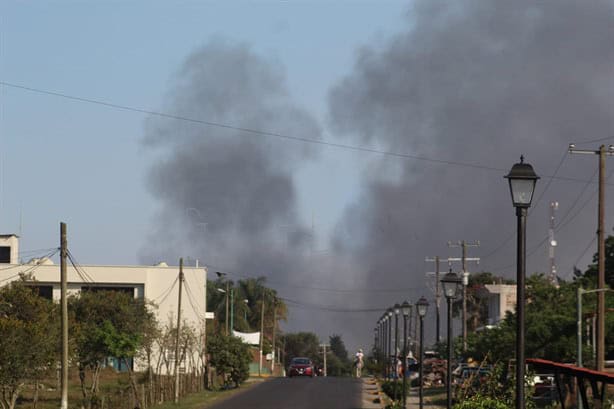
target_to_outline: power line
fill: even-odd
[[[505,173],[506,169],[489,166],[478,163],[462,162],[396,152],[386,151],[368,147],[353,145],[332,142],[320,139],[316,139],[289,135],[276,132],[267,131],[204,120],[173,114],[139,108],[88,98],[37,88],[25,86],[0,80],[0,85],[36,93],[53,96],[80,102],[98,105],[116,109],[144,114],[225,129],[233,130],[263,136],[277,137],[278,138],[354,151],[388,156],[405,159],[409,159],[454,166],[464,167]],[[586,181],[567,177],[556,177],[546,175],[542,177],[551,177],[560,180],[575,182],[584,182]]]
[[[574,266],[577,266],[580,261],[585,255],[586,253],[592,246],[597,239],[597,235],[594,235],[590,242],[589,243],[578,258],[576,260],[574,263]]]
[[[261,277],[265,278],[269,284],[276,284],[277,287],[305,290],[310,290],[340,293],[383,293],[406,292],[422,289],[422,287],[386,288],[381,288],[345,289],[325,287],[304,286],[294,285],[290,283],[275,280],[271,280],[266,276],[262,275],[258,277]],[[224,272],[236,277],[246,279],[252,279],[257,277],[244,275],[244,274],[237,273],[221,267],[209,265],[208,266],[216,270]]]
[[[160,304],[164,303],[174,288],[178,281],[179,277],[177,276],[171,285],[157,297],[152,300],[155,304]]]
[[[552,182],[556,177],[561,167],[565,160],[568,156],[568,151],[566,148],[555,170],[553,176],[549,178],[545,188],[544,188],[539,196],[536,201],[533,209],[537,208],[541,202],[541,200],[550,187]],[[516,233],[515,231],[512,231],[503,241],[500,245],[486,255],[481,258],[486,259],[490,257],[498,252],[502,249],[506,247],[510,240],[515,237]],[[532,213],[531,209],[529,213]]]

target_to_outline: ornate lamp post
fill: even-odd
[[[447,378],[446,382],[447,394],[447,409],[451,409],[452,405],[451,385],[452,379],[452,371],[451,364],[453,355],[452,340],[453,333],[452,328],[452,302],[457,296],[458,291],[462,284],[461,278],[450,271],[441,280],[442,285],[447,302],[447,348],[448,352],[447,369]]]
[[[391,308],[386,311],[387,331],[388,332],[387,339],[388,344],[387,347],[387,355],[386,359],[387,363],[387,372],[389,378],[392,375],[391,372],[391,367],[390,367],[392,352],[392,318],[393,312]]]
[[[398,352],[399,351],[398,346],[399,337],[398,336],[398,320],[400,312],[401,307],[397,302],[393,307],[394,316],[395,320],[395,330],[394,353],[394,357],[393,361],[394,365],[394,380],[395,384],[394,391],[394,400],[397,400],[397,396],[398,372],[397,368]]]
[[[422,296],[416,303],[417,312],[419,317],[420,323],[420,335],[419,358],[419,408],[423,409],[423,377],[424,343],[424,324],[423,322],[428,310],[429,302]]]
[[[517,223],[517,292],[516,309],[517,313],[516,328],[516,408],[521,409],[525,408],[524,389],[525,365],[524,338],[524,332],[525,316],[524,312],[525,296],[526,250],[526,219],[529,206],[530,207],[536,183],[539,178],[535,173],[531,165],[524,162],[524,157],[521,156],[521,162],[514,164],[508,175],[504,177],[508,179],[513,205],[516,209]]]
[[[408,301],[404,301],[401,307],[402,312],[404,321],[403,328],[403,335],[404,333],[403,342],[403,360],[402,364],[403,372],[403,407],[406,407],[406,390],[407,360],[407,352],[408,354],[407,345],[407,340],[408,336],[407,331],[407,324],[408,318],[411,313],[412,305]]]

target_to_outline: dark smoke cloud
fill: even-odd
[[[234,129],[204,125],[187,121],[153,119],[147,123],[144,144],[159,153],[159,160],[151,169],[148,180],[151,193],[162,205],[151,240],[142,252],[142,258],[150,263],[161,257],[173,265],[180,256],[198,258],[213,271],[218,270],[235,272],[251,276],[263,275],[286,279],[302,264],[303,252],[309,240],[308,233],[301,225],[296,208],[296,189],[292,174],[306,161],[315,156],[308,146]],[[286,89],[284,73],[279,64],[259,57],[247,46],[218,41],[213,41],[188,57],[170,87],[168,111],[179,116],[251,129],[264,130],[303,137],[318,138],[321,131],[317,122],[293,102]]]
[[[388,304],[408,298],[414,303],[421,292],[433,298],[426,287],[425,272],[434,268],[424,262],[424,256],[460,256],[460,249],[447,249],[447,240],[481,240],[481,249],[470,249],[469,256],[485,256],[494,250],[515,230],[515,216],[503,176],[522,152],[542,177],[554,173],[569,142],[596,139],[614,135],[614,7],[611,1],[524,0],[511,2],[417,0],[408,13],[408,30],[385,42],[364,47],[359,51],[353,70],[331,90],[329,100],[331,129],[355,144],[366,144],[390,151],[484,166],[492,170],[407,159],[373,158],[381,172],[364,174],[364,188],[359,202],[349,207],[340,228],[355,239],[336,238],[334,248],[347,254],[363,271],[364,287],[422,287],[410,294],[370,294],[371,303]],[[568,279],[573,265],[595,232],[596,206],[594,200],[568,227],[560,230],[557,254],[560,275]],[[585,184],[554,179],[548,191],[529,218],[529,251],[548,233],[548,204],[552,199],[560,201],[559,217],[566,213]],[[471,271],[484,270],[513,277],[515,238]],[[589,179],[597,164],[596,157],[572,156],[564,160],[558,175]],[[548,272],[547,249],[542,244],[529,259],[529,271]],[[372,327],[380,314],[374,314],[353,331],[357,339],[370,340]],[[539,183],[538,197],[550,179],[544,177]],[[582,260],[585,266],[594,248]],[[606,213],[613,214],[612,200]],[[591,193],[597,188],[592,184],[586,192]],[[597,148],[597,142],[582,147]]]

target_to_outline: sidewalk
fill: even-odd
[[[362,409],[383,409],[389,401],[385,394],[381,391],[380,387],[375,378],[369,377],[367,378],[362,378],[363,383],[362,386]],[[406,408],[419,408],[419,403],[418,388],[411,388],[406,400]],[[438,405],[428,404],[425,398],[423,408],[426,409],[440,409],[445,408],[445,405]]]
[[[368,377],[366,378],[362,378],[362,409],[379,409],[384,408],[384,403],[382,399],[383,393],[374,377]]]

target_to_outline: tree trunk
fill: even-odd
[[[128,371],[130,382],[133,392],[134,398],[136,402],[136,407],[141,408],[142,408],[142,406],[139,395],[139,391],[138,391],[135,379],[134,374],[131,367],[128,362],[127,358],[122,358],[124,362],[126,365]]]

